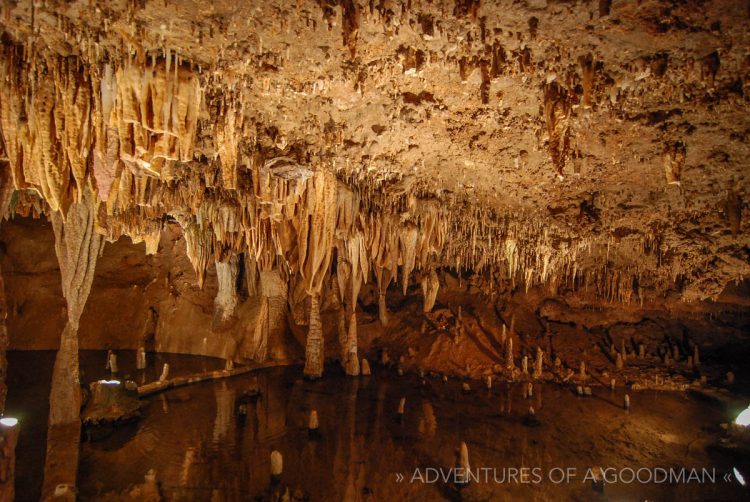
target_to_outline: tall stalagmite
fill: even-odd
[[[215,313],[214,324],[219,324],[227,320],[233,315],[238,302],[237,293],[237,280],[239,268],[239,257],[235,254],[226,259],[215,262],[218,284],[218,291],[215,300]]]

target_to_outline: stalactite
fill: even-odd
[[[237,109],[237,102],[231,98],[227,98],[226,108],[221,115],[222,119],[217,123],[214,141],[216,145],[216,151],[220,159],[222,180],[224,188],[229,189],[236,189],[238,181],[238,163],[239,147],[240,141],[243,135],[242,132],[244,120],[244,116],[241,109]]]
[[[402,270],[402,276],[401,280],[402,284],[402,292],[406,296],[409,281],[409,277],[415,265],[416,251],[416,246],[418,235],[418,230],[413,227],[406,227],[402,232],[400,236],[400,251]]]

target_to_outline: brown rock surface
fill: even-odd
[[[319,374],[322,359],[315,351],[338,355],[350,366],[380,335],[387,343],[399,341],[405,325],[421,329],[429,314],[404,318],[416,301],[426,309],[463,306],[467,315],[453,327],[462,366],[476,354],[475,372],[488,351],[463,347],[500,318],[515,341],[517,353],[535,354],[537,340],[557,328],[577,348],[593,343],[584,333],[621,337],[659,319],[705,315],[703,335],[714,329],[716,312],[732,312],[732,330],[743,324],[748,295],[732,286],[750,275],[750,246],[744,208],[750,186],[747,175],[750,12],[745,1],[627,2],[461,2],[267,1],[106,2],[21,0],[3,3],[0,114],[2,169],[9,170],[15,189],[8,213],[66,219],[73,203],[90,203],[97,233],[109,240],[82,321],[81,346],[115,346],[216,355],[239,360],[295,357],[285,322],[308,352],[309,374]],[[6,270],[12,346],[55,347],[61,307],[48,235],[31,246],[6,237]],[[7,236],[34,234],[36,226],[24,221],[2,232]],[[695,302],[722,296],[731,306]],[[653,329],[679,338],[671,323]],[[331,283],[336,276],[340,306],[332,300]],[[441,338],[431,353],[450,350]],[[28,271],[25,286],[11,275]],[[263,278],[275,277],[272,294]]]

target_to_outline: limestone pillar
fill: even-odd
[[[97,259],[103,243],[102,236],[95,233],[95,205],[92,194],[86,189],[80,200],[72,203],[65,218],[59,211],[51,214],[55,239],[55,249],[60,267],[63,294],[67,304],[67,322],[61,336],[60,345],[54,364],[50,396],[50,408],[43,490],[43,499],[54,499],[54,493],[65,491],[57,485],[67,486],[70,492],[75,486],[81,425],[80,418],[81,396],[79,382],[78,347],[78,335],[79,321],[92,284]]]

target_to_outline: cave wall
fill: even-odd
[[[202,290],[196,284],[195,273],[187,257],[181,230],[175,225],[167,225],[155,255],[146,255],[144,243],[134,244],[126,237],[114,243],[106,243],[98,263],[90,297],[81,318],[80,345],[82,349],[135,349],[142,345],[151,350],[225,357],[233,355],[237,342],[235,336],[245,334],[241,327],[253,324],[258,310],[257,302],[244,301],[231,322],[218,327],[214,325],[214,302],[218,289],[215,267],[209,267]],[[65,323],[65,303],[62,294],[59,268],[54,252],[54,237],[51,224],[44,219],[16,218],[7,221],[0,235],[9,309],[7,322],[10,335],[10,348],[17,350],[56,349],[59,345],[59,335]]]
[[[480,275],[465,276],[441,269],[437,275],[439,287],[432,312],[423,312],[423,297],[419,281],[412,281],[404,295],[399,284],[390,286],[387,297],[388,323],[384,326],[379,319],[377,284],[372,278],[361,288],[357,309],[358,338],[361,354],[374,359],[383,348],[389,350],[391,361],[404,367],[477,377],[505,365],[506,347],[501,334],[513,339],[516,361],[526,355],[532,361],[537,347],[559,356],[568,367],[575,367],[581,359],[604,372],[610,364],[605,349],[610,345],[645,343],[653,353],[667,340],[679,344],[688,339],[702,347],[704,358],[736,371],[747,359],[750,328],[750,281],[731,283],[716,301],[683,302],[677,293],[668,293],[645,304],[614,302],[592,296],[590,292],[538,287],[498,289]],[[247,359],[240,349],[253,334],[261,305],[259,297],[249,293],[242,270],[236,284],[237,305],[227,319],[220,318],[217,305],[218,284],[215,265],[208,267],[202,290],[197,286],[196,275],[187,256],[182,231],[177,224],[167,224],[155,255],[146,255],[144,243],[134,244],[127,237],[105,245],[98,263],[91,294],[81,319],[80,338],[81,349],[134,349],[143,344],[148,350]],[[1,260],[8,303],[8,327],[11,350],[56,349],[66,319],[51,225],[44,219],[16,218],[3,223],[0,233]],[[307,330],[309,302],[302,302],[296,316],[284,305],[286,321],[269,340],[269,357],[278,361],[301,361]],[[327,359],[338,359],[337,307],[329,284],[322,290],[321,313]]]

